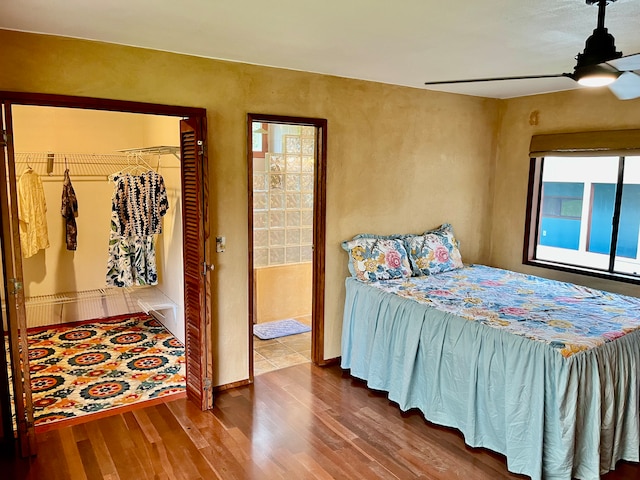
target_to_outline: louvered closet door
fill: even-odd
[[[213,397],[211,383],[212,373],[210,313],[210,273],[208,256],[209,252],[208,209],[208,165],[205,145],[206,125],[204,117],[183,119],[180,125],[181,137],[184,256],[185,297],[186,336],[187,350],[187,396],[205,410],[213,407]]]
[[[20,243],[17,201],[17,186],[12,131],[11,104],[3,102],[0,114],[0,128],[2,132],[2,166],[0,170],[0,205],[2,212],[2,223],[1,238],[6,305],[6,315],[8,320],[12,370],[17,432],[20,450],[23,456],[35,455],[36,451],[35,433],[28,358],[28,345],[22,269],[22,260]]]

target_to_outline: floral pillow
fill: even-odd
[[[349,270],[352,276],[362,281],[376,281],[410,277],[412,273],[406,249],[401,239],[383,238],[356,238],[350,241],[343,242],[342,247],[349,253]]]
[[[426,232],[422,235],[413,236],[405,238],[405,240],[412,268],[414,276],[431,275],[464,267],[463,264],[457,241],[454,235],[452,226],[449,224],[444,224],[437,229]]]
[[[383,235],[364,233],[362,234],[358,234],[352,238],[355,240],[364,238],[385,239],[402,239],[408,236],[411,236],[411,234],[397,234]]]

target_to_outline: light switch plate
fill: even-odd
[[[216,252],[221,253],[225,251],[226,245],[226,237],[222,236],[217,236],[216,239]]]

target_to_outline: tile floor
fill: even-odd
[[[311,332],[307,332],[299,334],[267,340],[262,340],[255,336],[253,337],[254,343],[254,376],[271,371],[291,366],[311,362]],[[307,325],[311,325],[311,316],[296,317],[295,319]]]

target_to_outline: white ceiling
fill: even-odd
[[[88,39],[219,59],[341,76],[420,88],[428,81],[573,72],[575,54],[584,50],[584,43],[597,24],[597,6],[588,6],[584,0],[325,0],[116,0],[98,1],[76,0],[1,0],[0,5],[0,28]],[[578,88],[571,79],[557,78],[440,86],[427,88],[487,97],[504,98]],[[627,55],[640,52],[640,0],[618,0],[607,8],[606,26],[615,37],[618,50]]]

